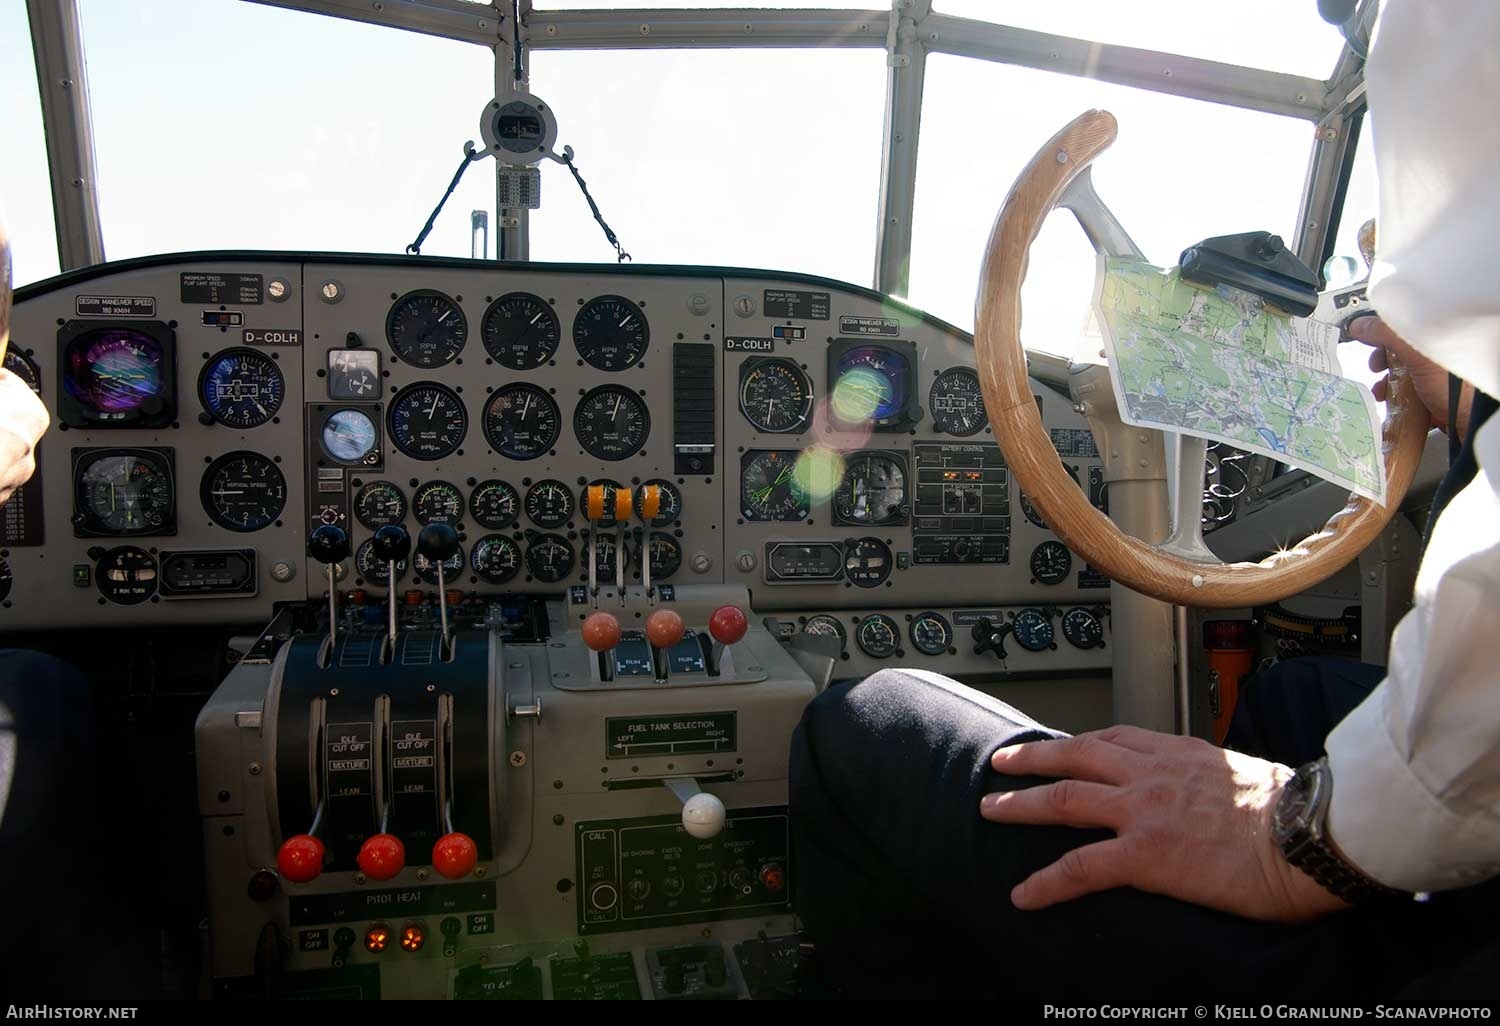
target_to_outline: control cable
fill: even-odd
[[[472,141],[467,141],[464,146],[464,157],[445,192],[414,241],[406,247],[406,253],[413,255],[420,255],[420,247],[432,230],[436,219],[445,204],[457,187],[468,166],[481,158],[484,154],[476,153]]]
[[[522,54],[521,27],[520,0],[513,0],[513,29],[512,27],[514,53],[513,62],[513,68],[514,80],[518,82],[522,81],[524,77]]]
[[[594,218],[601,227],[607,239],[617,252],[617,262],[622,263],[632,258],[619,241],[615,233],[604,219],[599,207],[589,192],[586,183],[573,162],[571,148],[566,148],[562,161],[569,169],[581,190],[592,212]]]

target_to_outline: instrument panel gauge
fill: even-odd
[[[847,546],[844,557],[845,577],[857,587],[870,588],[878,587],[888,579],[893,567],[893,558],[889,546],[879,539],[871,537],[856,539]]]
[[[529,545],[525,557],[528,572],[538,581],[545,583],[557,583],[568,577],[572,572],[575,561],[574,551],[568,540],[557,534],[544,534],[534,538]]]
[[[378,431],[370,414],[360,409],[346,408],[335,411],[324,421],[320,436],[323,450],[329,458],[339,463],[354,465],[377,462]]]
[[[483,342],[487,353],[499,364],[513,370],[531,370],[542,366],[555,355],[559,343],[560,333],[558,318],[552,307],[540,297],[526,292],[514,292],[499,297],[487,308],[482,325]]]
[[[470,513],[480,526],[493,530],[509,528],[518,520],[520,508],[520,497],[514,487],[504,481],[492,479],[482,482],[474,488],[469,500]]]
[[[414,491],[413,500],[414,514],[418,524],[425,526],[436,523],[454,525],[461,521],[465,508],[465,499],[459,488],[446,481],[436,480],[424,483]]]
[[[34,393],[40,394],[41,390],[40,371],[30,357],[20,350],[12,346],[6,349],[3,359],[3,369],[21,378]]]
[[[842,425],[892,430],[903,428],[913,422],[914,384],[916,361],[915,347],[905,343],[836,343],[829,347],[830,408],[834,420]]]
[[[527,516],[541,528],[554,528],[560,527],[572,517],[575,509],[573,495],[567,485],[560,481],[548,479],[537,482],[531,486],[526,495],[524,505]]]
[[[1040,584],[1055,585],[1066,580],[1072,568],[1072,555],[1063,543],[1054,540],[1043,542],[1037,545],[1030,556],[1029,566],[1032,577]]]
[[[854,456],[847,463],[844,475],[833,502],[833,510],[840,523],[874,526],[904,522],[908,511],[905,466],[899,457],[883,453],[866,453]]]
[[[411,458],[426,461],[440,460],[456,452],[463,441],[467,430],[467,412],[461,399],[451,388],[432,382],[421,382],[402,389],[391,402],[388,418],[392,440],[397,449]]]
[[[1012,624],[1014,637],[1021,646],[1028,651],[1039,652],[1054,647],[1055,632],[1051,616],[1040,609],[1033,607],[1028,607],[1017,613]]]
[[[117,604],[132,605],[147,601],[157,592],[159,568],[155,557],[145,550],[132,546],[121,546],[107,551],[96,561],[95,578],[98,589],[106,599]]]
[[[676,485],[664,479],[652,479],[644,482],[644,486],[656,486],[659,491],[659,502],[657,516],[650,522],[654,526],[667,526],[680,520],[683,507],[682,495]],[[638,517],[642,512],[641,503],[643,492],[638,488],[635,497],[635,507]]]
[[[200,498],[211,519],[220,526],[235,532],[253,532],[269,526],[281,516],[287,497],[287,488],[284,476],[272,459],[256,452],[238,451],[220,456],[207,467],[200,486]]]
[[[593,299],[581,308],[573,324],[573,340],[580,357],[588,364],[600,370],[612,372],[624,370],[638,363],[648,347],[650,335],[648,321],[639,306],[623,296],[608,295]]]
[[[459,304],[443,293],[432,290],[415,290],[397,299],[388,313],[386,331],[392,351],[404,362],[420,368],[436,368],[452,362],[463,350],[467,336],[467,320]]]
[[[947,619],[940,614],[932,611],[921,612],[913,618],[909,626],[909,636],[914,647],[921,653],[931,656],[944,655],[952,645],[952,629]]]
[[[506,583],[515,577],[520,569],[522,558],[520,547],[513,539],[499,535],[486,535],[476,542],[471,553],[471,566],[476,575],[488,583],[498,585]]]
[[[977,433],[987,425],[987,413],[978,376],[974,370],[960,367],[948,369],[937,376],[929,390],[928,409],[936,430],[959,437],[966,437]]]
[[[483,425],[486,438],[491,448],[502,455],[515,460],[530,460],[546,455],[556,442],[560,432],[560,411],[554,399],[543,388],[527,383],[512,383],[496,390],[485,405]]]
[[[797,451],[753,450],[746,453],[742,459],[741,482],[741,512],[745,520],[753,522],[784,522],[805,520],[809,514],[810,503],[808,493],[796,472]]]
[[[354,505],[355,517],[360,524],[372,530],[388,524],[395,524],[404,521],[407,509],[407,500],[400,487],[390,481],[378,480],[364,485],[355,496]]]
[[[650,416],[644,400],[637,392],[619,385],[604,385],[590,391],[579,402],[574,412],[573,423],[574,432],[580,446],[590,454],[603,461],[619,461],[635,455],[644,447],[650,432]]]
[[[591,539],[594,556],[597,581],[602,585],[612,582],[616,579],[617,563],[619,556],[619,547],[616,543],[616,536],[612,533],[595,531]],[[586,545],[580,559],[582,572],[586,573],[587,569],[588,553],[590,546]]]
[[[174,354],[169,330],[162,326],[157,329],[161,337],[136,327],[90,327],[66,341],[61,354],[62,371],[59,416],[62,421],[79,427],[95,424],[137,427],[159,427],[171,423],[174,416],[173,375]],[[69,327],[59,332],[60,341]]]
[[[355,558],[357,576],[365,582],[384,586],[390,584],[390,564],[376,558],[373,548],[373,540],[366,540],[357,550]],[[397,583],[404,577],[407,566],[406,560],[396,561],[395,567]]]
[[[458,582],[467,564],[465,555],[461,546],[452,556],[441,562],[444,587],[453,586]],[[417,580],[428,585],[435,585],[439,584],[438,571],[438,564],[419,552],[413,552],[412,563]]]
[[[1020,503],[1022,511],[1028,521],[1040,528],[1047,529],[1047,523],[1026,494],[1022,492],[1020,496]]]
[[[1082,607],[1074,607],[1066,612],[1062,619],[1063,634],[1066,640],[1075,647],[1081,649],[1099,648],[1104,646],[1102,621],[1097,613],[1090,609]]]
[[[624,486],[611,479],[599,478],[590,481],[579,490],[579,507],[583,512],[584,519],[590,519],[590,511],[588,505],[588,494],[590,490],[597,487],[603,489],[603,505],[599,516],[590,521],[597,526],[617,526],[620,522],[616,516],[618,497]]]
[[[880,659],[889,658],[897,653],[900,641],[900,628],[894,620],[883,614],[871,614],[863,618],[859,623],[856,634],[856,642],[861,651],[871,658]]]
[[[680,544],[676,538],[664,532],[652,532],[649,539],[648,552],[652,582],[664,580],[675,574],[682,564],[683,552]]]
[[[76,533],[83,535],[108,535],[171,534],[175,532],[175,503],[171,469],[164,454],[153,450],[96,450],[83,452],[75,464]]]
[[[807,373],[794,361],[779,358],[748,359],[740,368],[739,407],[746,420],[763,433],[787,433],[800,431],[807,425],[813,405],[813,385]]]
[[[199,378],[199,395],[205,410],[217,422],[232,428],[249,429],[269,422],[278,411],[284,398],[285,384],[283,375],[273,359],[262,352],[243,347],[226,350],[214,356],[205,366]]]
[[[808,618],[802,627],[802,633],[810,635],[834,637],[838,638],[840,654],[844,651],[847,644],[847,633],[843,624],[837,617],[826,614],[819,614]]]

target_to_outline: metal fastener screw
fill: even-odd
[[[248,771],[251,776],[257,776],[261,774],[263,767],[259,762],[253,762],[248,766]]]
[[[511,766],[519,768],[525,765],[526,761],[526,756],[524,752],[518,750],[512,752],[509,757],[509,762]]]
[[[483,866],[478,866],[474,871],[474,875],[479,878],[484,878],[487,874],[487,868]]]
[[[279,583],[286,583],[294,579],[296,574],[295,565],[282,561],[274,564],[271,570],[272,578]]]
[[[421,868],[416,871],[416,878],[420,881],[424,881],[428,879],[430,875],[429,869]]]

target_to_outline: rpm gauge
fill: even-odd
[[[953,368],[942,372],[937,376],[929,392],[929,409],[935,429],[952,435],[963,437],[975,434],[987,424],[987,414],[977,372],[967,368]]]
[[[483,426],[486,438],[491,448],[502,455],[514,460],[531,460],[545,455],[556,442],[560,432],[560,412],[556,403],[548,393],[538,386],[525,383],[514,383],[496,390],[485,406]]]
[[[431,290],[418,290],[405,294],[392,305],[387,318],[387,337],[393,351],[401,360],[419,368],[435,368],[452,362],[463,350],[467,335],[467,319],[455,301],[443,293]]]
[[[219,353],[206,364],[199,379],[199,394],[205,410],[216,421],[232,428],[249,429],[268,423],[281,407],[285,387],[283,375],[273,360],[265,354],[249,348],[234,348]]]
[[[905,467],[898,457],[882,453],[866,453],[849,459],[840,487],[834,497],[833,508],[839,522],[860,525],[882,525],[902,522],[907,514]]]
[[[490,357],[503,366],[515,370],[530,370],[542,366],[555,355],[559,342],[560,330],[557,316],[550,305],[538,296],[522,291],[502,296],[494,301],[485,313],[482,328],[484,346]]]
[[[220,526],[235,532],[253,532],[269,526],[280,517],[285,505],[287,494],[285,478],[272,459],[255,452],[239,451],[225,454],[209,465],[204,474],[200,488],[200,498],[211,519]]]
[[[509,528],[519,517],[520,499],[516,490],[507,482],[499,480],[488,480],[476,485],[469,499],[470,513],[480,526],[494,530]]]
[[[650,417],[644,401],[636,392],[622,386],[604,385],[592,390],[581,399],[574,412],[573,427],[579,445],[590,454],[604,461],[619,461],[635,455],[644,447],[650,431]]]
[[[463,442],[467,429],[467,414],[463,402],[455,392],[447,387],[433,382],[423,382],[405,387],[392,401],[388,417],[392,441],[400,451],[411,458],[426,461],[440,460],[454,453]]]
[[[522,560],[520,548],[513,539],[499,535],[488,535],[479,539],[475,544],[471,554],[471,567],[480,578],[491,584],[503,584],[514,578],[519,571]]]
[[[536,482],[528,491],[524,503],[527,516],[541,528],[559,528],[572,517],[575,508],[572,492],[564,482],[549,479]]]
[[[462,492],[454,485],[446,481],[437,480],[424,483],[414,492],[413,499],[414,515],[419,525],[426,526],[432,524],[457,525],[462,518],[465,508],[465,500]]]
[[[354,505],[355,516],[359,523],[372,530],[388,524],[400,523],[405,517],[407,509],[407,500],[401,489],[392,482],[380,480],[366,483],[355,496]]]
[[[746,419],[760,431],[768,433],[787,433],[801,431],[807,424],[813,404],[813,387],[810,379],[798,364],[788,359],[773,358],[745,361],[740,370],[739,408]]]
[[[81,456],[75,476],[76,525],[80,534],[110,535],[169,534],[175,532],[174,493],[170,469],[160,453],[143,450],[101,450]]]
[[[624,370],[638,363],[646,351],[650,337],[648,321],[638,305],[622,296],[609,295],[593,299],[580,310],[573,324],[573,340],[580,357],[588,364],[598,369],[611,372]]]
[[[530,543],[525,558],[528,571],[536,580],[546,583],[558,583],[571,574],[575,560],[573,549],[565,538],[554,534],[545,534],[537,537]]]
[[[884,659],[895,655],[898,649],[901,635],[899,627],[894,620],[883,614],[872,614],[863,618],[859,624],[856,634],[856,641],[861,651],[872,658]]]
[[[749,451],[743,457],[741,476],[741,511],[745,520],[754,522],[795,521],[805,520],[809,513],[809,497],[795,470],[798,452],[794,451]]]

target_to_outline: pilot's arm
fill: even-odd
[[[0,369],[0,505],[35,473],[34,449],[48,426],[49,418],[45,406],[24,380],[4,369]],[[4,354],[8,341],[11,303],[11,264],[4,228],[0,225],[0,357]]]

